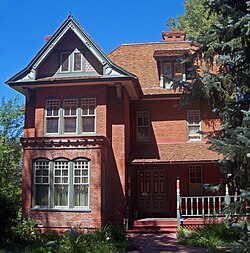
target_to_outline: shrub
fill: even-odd
[[[4,189],[0,189],[0,236],[0,240],[5,238],[11,237],[11,233],[10,228],[16,224],[17,222],[18,215],[18,211],[20,208],[21,204],[20,200],[20,196]]]

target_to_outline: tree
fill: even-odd
[[[176,19],[172,17],[167,21],[167,26],[172,30],[185,30],[187,39],[192,40],[197,40],[199,36],[200,37],[202,38],[206,32],[210,29],[212,24],[214,24],[216,19],[216,15],[215,13],[211,13],[206,9],[204,4],[206,0],[187,0],[184,4],[186,12],[182,15],[177,16],[177,19]]]
[[[0,187],[1,189],[5,188],[9,186],[20,186],[20,172],[21,154],[22,150],[20,142],[20,137],[23,131],[23,120],[24,114],[22,109],[22,105],[20,105],[20,99],[18,98],[12,99],[6,102],[4,98],[2,98],[0,109]]]
[[[226,182],[237,191],[240,193],[241,201],[229,206],[227,211],[238,214],[237,219],[240,220],[241,216],[245,216],[249,211],[250,199],[250,35],[250,14],[250,1],[242,0],[201,0],[202,10],[206,10],[209,15],[216,17],[209,26],[205,25],[201,22],[197,31],[197,42],[199,46],[198,50],[190,57],[183,59],[184,62],[195,62],[198,56],[202,56],[211,65],[214,61],[218,67],[217,71],[210,72],[209,69],[196,72],[195,77],[192,83],[184,82],[175,83],[175,86],[181,86],[186,94],[190,94],[184,99],[195,101],[206,101],[221,120],[221,129],[215,132],[206,133],[212,145],[212,149],[224,155],[224,159],[220,161],[221,168],[226,176]],[[178,18],[180,29],[184,28],[183,24],[191,25],[193,21],[189,20],[189,12]],[[248,234],[250,231],[250,219],[246,218],[242,224],[248,227]],[[188,3],[198,1],[187,0]],[[248,239],[248,248],[250,243]]]

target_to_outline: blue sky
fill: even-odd
[[[161,32],[168,30],[166,23],[167,19],[184,13],[184,0],[127,0],[123,1],[113,0],[106,1],[102,0],[0,0],[0,18],[1,28],[0,51],[1,58],[0,63],[0,97],[4,96],[8,99],[15,97],[18,93],[7,86],[4,82],[27,65],[45,43],[44,36],[53,34],[69,15],[71,13],[80,24],[103,50],[106,54],[120,45],[128,43],[162,41]]]

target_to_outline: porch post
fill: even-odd
[[[176,188],[177,186],[177,192],[176,190],[177,194],[177,229],[180,229],[180,181],[181,180],[177,179]]]
[[[226,205],[229,205],[230,204],[230,200],[229,191],[228,184],[226,184],[225,187],[225,201]]]

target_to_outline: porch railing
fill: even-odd
[[[183,217],[198,216],[202,217],[207,216],[218,215],[222,215],[223,213],[224,208],[231,203],[235,202],[239,200],[239,196],[236,195],[238,194],[233,195],[229,195],[228,187],[226,184],[225,192],[225,196],[189,196],[181,197],[180,194],[180,182],[178,179],[177,181],[177,227],[180,228],[180,224],[182,216]]]

